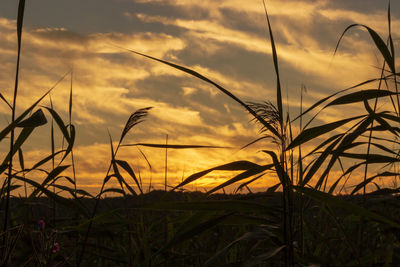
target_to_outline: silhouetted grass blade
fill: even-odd
[[[342,133],[340,134],[334,135],[328,138],[321,143],[317,146],[305,156],[303,157],[306,158],[311,155],[315,154],[317,151],[321,149],[328,144],[341,138],[346,134]]]
[[[134,144],[125,144],[120,146],[140,146],[158,148],[179,149],[189,149],[208,148],[227,148],[229,147],[216,146],[198,145],[187,145],[165,144],[159,144],[141,143],[138,143]]]
[[[267,154],[272,158],[273,162],[272,166],[275,167],[275,171],[282,185],[282,186],[286,187],[285,186],[289,185],[290,179],[280,163],[280,162],[275,152],[268,150],[262,150],[263,152]]]
[[[25,4],[25,0],[19,0],[17,20],[17,40],[18,38],[17,57],[14,88],[13,95],[13,99],[11,113],[11,123],[12,127],[9,128],[10,138],[9,158],[5,160],[8,162],[8,174],[7,179],[3,179],[7,182],[7,194],[5,199],[4,212],[3,225],[2,229],[3,231],[3,235],[1,255],[1,265],[8,266],[9,254],[7,253],[5,254],[6,249],[10,248],[6,244],[10,237],[8,232],[10,200],[10,190],[12,182],[13,161],[14,149],[15,151],[14,145],[15,127],[16,123],[15,119],[15,115],[17,107],[18,83],[19,79],[20,63],[21,47],[22,31],[24,14]],[[0,139],[1,140],[6,136],[1,136]],[[0,135],[4,134],[1,131]],[[5,166],[4,162],[2,165]],[[5,130],[7,130],[7,126]]]
[[[55,153],[48,156],[44,158],[38,162],[36,163],[29,169],[26,171],[29,171],[37,169],[44,164],[50,160],[51,160],[57,155],[61,153],[65,152],[65,150],[61,150],[56,152]]]
[[[37,188],[30,194],[29,198],[34,198],[40,192],[42,187],[44,188],[50,184],[51,184],[54,179],[65,170],[70,167],[70,165],[67,165],[63,166],[58,166],[51,171],[42,183],[40,187],[41,188]]]
[[[66,157],[71,153],[75,142],[75,138],[76,134],[75,127],[73,124],[70,124],[69,127],[70,128],[69,135],[69,140],[67,148],[63,157],[61,160],[62,163]]]
[[[41,126],[47,123],[47,120],[42,110],[40,109],[37,110],[37,111],[33,113],[30,117],[22,121],[17,124],[17,127],[36,127]]]
[[[203,171],[196,173],[191,175],[187,178],[181,183],[172,189],[173,190],[174,190],[185,185],[194,181],[202,177],[211,172],[216,170],[225,171],[233,171],[246,170],[254,168],[260,167],[260,165],[247,161],[237,161],[222,165]]]
[[[339,91],[332,94],[328,96],[323,98],[315,103],[305,111],[303,112],[294,119],[293,118],[292,122],[295,121],[301,117],[308,113],[314,109],[318,106],[335,96],[342,93],[349,91],[349,90],[357,88],[363,85],[365,85],[376,81],[380,81],[383,79],[378,79],[374,78],[360,83],[345,89]]]
[[[247,186],[256,181],[265,175],[266,174],[262,174],[260,175],[259,175],[253,178],[249,181],[243,183],[239,185],[237,189],[236,188],[235,193],[239,192],[241,190],[245,187],[249,187]]]
[[[367,193],[367,195],[374,196],[389,195],[396,194],[400,193],[400,189],[383,188],[381,189],[380,189]]]
[[[263,2],[264,10],[268,26],[269,33],[270,37],[270,41],[272,49],[272,51],[274,66],[275,71],[277,80],[277,89],[276,94],[277,100],[277,104],[280,117],[280,125],[283,125],[283,114],[282,99],[281,86],[280,79],[278,62],[278,58],[274,39],[272,31],[270,22],[269,17],[265,3],[265,1],[263,0]]]
[[[137,195],[135,191],[133,189],[125,180],[119,171],[118,167],[115,160],[113,160],[112,164],[114,172],[114,176],[116,177],[119,182],[121,186],[121,189],[123,189],[123,185],[127,186],[126,187],[132,195]]]
[[[326,107],[335,105],[339,105],[355,103],[365,101],[370,99],[374,99],[393,95],[396,95],[397,93],[389,91],[390,90],[382,90],[373,89],[369,90],[362,90],[358,91],[339,97],[328,104]]]
[[[18,123],[19,123],[36,107],[43,99],[45,97],[63,80],[68,73],[66,73],[63,77],[58,80],[55,85],[51,88],[44,94],[35,102],[28,108],[19,116],[11,123],[0,132],[0,141],[4,139],[11,131],[17,127]]]
[[[115,162],[125,170],[131,177],[135,182],[136,183],[139,190],[140,190],[141,194],[143,194],[143,192],[138,180],[132,168],[131,167],[128,162],[121,160],[115,160]]]
[[[355,187],[351,193],[351,195],[355,194],[356,193],[365,186],[372,182],[375,179],[379,177],[395,177],[399,175],[399,173],[388,172],[384,172],[373,176],[360,183]]]
[[[105,189],[102,191],[100,196],[106,193],[117,193],[122,195],[123,197],[125,194],[124,190],[123,190],[119,188],[108,188],[106,189]]]
[[[58,188],[64,191],[68,192],[75,198],[77,198],[77,194],[79,194],[86,197],[94,197],[91,194],[84,190],[80,189],[76,189],[72,188],[62,185],[56,184],[52,184],[52,187]]]
[[[24,161],[23,152],[21,148],[18,149],[18,154],[19,162],[21,170],[24,170],[25,169],[24,165]]]
[[[361,115],[363,116],[358,116],[346,119],[345,119],[330,123],[303,130],[289,145],[287,148],[287,150],[293,149],[299,145],[314,139],[319,136],[332,131],[341,126],[342,126],[347,123],[361,118],[366,116]]]
[[[247,170],[242,173],[241,173],[229,180],[221,184],[207,192],[207,194],[211,194],[225,187],[242,180],[253,176],[272,168],[273,167],[274,167],[273,163],[268,165],[260,166],[253,168]]]
[[[0,99],[2,99],[8,106],[12,111],[12,107],[10,103],[6,100],[4,96],[0,93]]]
[[[376,46],[379,50],[381,54],[384,58],[386,63],[389,67],[393,74],[395,72],[394,59],[385,43],[382,39],[374,30],[369,27],[365,25],[359,24],[352,24],[347,27],[344,31],[340,37],[335,49],[335,54],[337,51],[339,46],[342,39],[348,30],[349,30],[354,27],[361,27],[366,29],[370,35]]]
[[[49,112],[52,116],[62,133],[64,137],[67,141],[69,144],[70,142],[70,138],[68,130],[63,121],[56,111],[55,110],[51,108],[45,107]]]
[[[85,210],[82,206],[77,203],[79,202],[75,202],[70,199],[65,198],[58,195],[49,190],[40,184],[30,179],[23,177],[15,175],[13,175],[13,178],[18,179],[16,180],[24,181],[29,184],[30,184],[35,187],[38,191],[43,193],[50,198],[54,200],[58,203],[71,207],[79,212],[79,214],[87,215]]]
[[[147,116],[148,112],[152,107],[145,107],[147,108],[143,108],[136,111],[130,116],[124,128],[120,138],[120,142],[119,142],[120,144],[127,133],[128,133],[131,128],[138,124],[142,122],[144,117]]]
[[[326,148],[317,159],[311,166],[310,169],[304,177],[303,182],[302,181],[301,185],[304,186],[312,179],[315,174],[320,168],[331,153],[335,147],[340,141],[340,139],[336,139],[333,143]]]
[[[400,158],[387,156],[379,154],[373,154],[353,153],[349,153],[344,152],[340,153],[340,156],[348,158],[356,159],[365,160],[366,163],[390,163],[399,162],[400,160]]]
[[[214,86],[222,92],[234,100],[241,105],[252,115],[277,137],[279,138],[279,133],[264,120],[257,115],[252,109],[241,100],[230,92],[221,86],[209,79],[199,73],[195,71],[179,65],[166,61],[150,56],[137,52],[133,50],[125,49],[127,50],[138,55],[151,59],[170,66],[174,68],[189,74],[202,80],[213,85]]]
[[[32,127],[27,127],[23,128],[15,142],[13,146],[13,150],[11,154],[9,152],[3,161],[2,165],[5,165],[9,163],[12,156],[15,155],[15,154],[22,145],[28,138],[33,131],[35,129]]]
[[[10,188],[10,192],[11,192],[23,186],[19,185],[11,185]],[[7,192],[4,191],[4,187],[2,187],[0,191],[0,198],[3,198],[5,193]]]

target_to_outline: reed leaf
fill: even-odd
[[[15,142],[13,146],[13,150],[10,154],[10,151],[5,158],[2,163],[2,166],[7,165],[9,162],[12,156],[20,149],[23,144],[28,138],[33,131],[35,129],[31,127],[25,127],[27,128],[23,128]]]
[[[350,122],[361,118],[366,116],[358,116],[346,119],[345,119],[315,127],[303,130],[289,145],[287,148],[287,150],[293,149],[294,148],[309,141],[314,139],[319,136],[330,132]]]
[[[18,149],[18,154],[19,162],[21,170],[24,170],[25,169],[23,152],[21,148]]]
[[[331,169],[342,154],[346,148],[351,146],[351,144],[365,132],[370,124],[373,122],[373,117],[369,116],[363,121],[359,124],[353,132],[349,133],[341,139],[341,143],[340,143],[335,151],[335,153],[330,153],[334,150],[330,150],[329,153],[333,155],[332,156],[328,163],[326,168],[324,172],[320,175],[320,177],[316,184],[315,188],[320,188],[322,184],[327,182],[326,180],[325,180],[328,174],[330,173]]]
[[[250,107],[237,97],[229,91],[223,87],[213,81],[209,79],[197,72],[188,68],[160,59],[144,54],[137,52],[133,50],[125,49],[126,50],[131,52],[135,54],[167,65],[179,70],[206,82],[212,85],[238,103],[242,106],[261,123],[273,134],[278,138],[280,138],[280,134],[264,120],[255,113]]]
[[[336,145],[340,142],[340,139],[336,139],[331,145],[326,148],[323,152],[311,166],[310,169],[304,177],[302,182],[301,185],[302,186],[306,185],[314,176],[315,174],[320,168],[327,158],[331,153],[334,149]]]
[[[20,115],[11,123],[3,129],[0,133],[0,141],[4,139],[11,131],[17,127],[18,123],[20,123],[46,96],[63,80],[68,73],[68,72],[58,80],[53,87],[52,87],[37,100],[28,108],[24,111],[23,111],[21,115]]]
[[[47,120],[42,110],[40,109],[37,110],[37,111],[33,113],[30,117],[22,121],[17,124],[17,127],[22,127],[20,128],[27,127],[32,127],[32,128],[41,126],[47,123]]]
[[[30,169],[26,170],[27,171],[35,170],[44,164],[51,160],[57,155],[61,153],[65,152],[65,150],[61,150],[56,152],[55,153],[48,156],[39,161],[33,165]]]
[[[68,131],[68,130],[63,121],[56,111],[54,109],[47,107],[45,107],[49,112],[58,126],[62,133],[64,138],[66,139],[69,144],[70,141],[70,137]]]
[[[41,187],[45,188],[47,186],[60,174],[70,166],[71,165],[66,165],[64,166],[58,166],[52,170],[44,180],[41,185]],[[34,198],[41,190],[38,188],[36,188],[29,196],[30,199]]]
[[[71,188],[67,186],[56,184],[52,184],[52,187],[58,188],[64,191],[68,192],[75,198],[77,198],[78,193],[79,194],[83,196],[93,198],[93,195],[92,195],[86,191],[81,189],[77,189]],[[69,180],[73,182],[73,180],[69,179]]]
[[[45,195],[51,199],[55,200],[57,203],[70,207],[79,212],[79,214],[83,214],[86,215],[86,210],[80,205],[76,202],[75,202],[70,199],[62,197],[57,194],[54,193],[46,188],[40,184],[30,179],[16,175],[13,175],[13,179],[14,178],[18,180],[23,181],[34,186],[39,193],[39,191],[45,194]]]
[[[8,106],[12,111],[12,106],[10,104],[3,95],[3,94],[0,93],[0,99],[2,99]]]
[[[138,124],[142,122],[144,117],[148,115],[148,111],[153,108],[151,107],[147,107],[145,108],[139,109],[132,114],[129,118],[125,126],[121,135],[119,143],[121,143],[126,134],[128,133],[131,128]]]
[[[366,162],[360,162],[362,163],[355,164],[351,166],[344,172],[343,173],[333,184],[330,188],[328,193],[332,195],[337,186],[344,176],[345,176],[352,173],[353,171],[362,166],[366,164]]]
[[[371,99],[375,99],[388,96],[396,95],[397,93],[386,90],[370,89],[372,90],[362,90],[358,91],[339,97],[328,104],[327,103],[326,107],[337,105],[351,104],[353,103],[362,102]]]
[[[101,193],[100,196],[106,193],[117,193],[122,195],[123,197],[125,194],[124,190],[123,190],[119,188],[106,188],[108,189],[104,189]]]
[[[352,28],[357,27],[361,27],[367,30],[375,44],[375,45],[378,49],[385,60],[386,63],[389,67],[392,73],[396,73],[395,70],[394,58],[391,54],[387,46],[380,36],[372,29],[369,27],[365,25],[361,24],[350,24],[344,31],[340,37],[335,49],[335,55],[339,47],[340,43],[342,39],[346,33],[348,31]]]
[[[75,139],[75,128],[72,124],[67,126],[71,127],[70,128],[69,132],[68,129],[59,115],[53,108],[45,107],[51,115],[58,126],[65,140],[67,141],[68,145],[64,155],[63,156],[61,160],[62,163],[64,160],[68,155],[71,151],[73,147]]]
[[[213,171],[219,170],[222,171],[233,171],[248,170],[254,168],[261,167],[260,165],[247,161],[236,161],[226,164],[222,165],[202,171],[191,175],[178,185],[171,190],[173,191],[176,189],[194,181],[200,178]]]
[[[285,170],[284,170],[282,165],[281,165],[275,152],[267,150],[262,150],[263,152],[267,154],[272,158],[273,162],[271,165],[275,167],[275,171],[282,185],[286,187],[287,186],[290,184],[290,179],[288,175]]]
[[[140,190],[141,194],[143,194],[143,192],[139,182],[132,168],[131,167],[128,163],[128,162],[121,160],[115,160],[115,162],[125,170],[131,177],[135,182],[136,183],[139,190]]]
[[[75,142],[75,138],[76,134],[75,127],[73,124],[70,124],[69,126],[70,132],[69,130],[69,135],[70,139],[69,140],[68,145],[62,158],[60,162],[63,162],[66,157],[71,153]]]
[[[211,194],[225,187],[242,180],[253,176],[261,173],[274,167],[274,164],[270,164],[268,165],[264,165],[249,169],[243,172],[223,183],[214,188],[207,192],[207,194]]]
[[[113,160],[112,163],[113,168],[115,177],[116,177],[121,185],[121,188],[123,188],[122,184],[126,186],[126,187],[132,195],[136,196],[137,195],[136,193],[130,185],[128,184],[120,173],[117,165],[115,160]]]
[[[269,17],[265,3],[265,1],[263,0],[263,4],[265,16],[267,21],[270,40],[272,51],[274,67],[277,81],[277,87],[276,91],[277,103],[279,115],[279,121],[282,128],[283,126],[283,114],[282,99],[281,86],[280,79],[278,62],[278,58],[274,39],[270,21]]]
[[[330,95],[321,99],[313,104],[313,105],[296,117],[291,121],[293,122],[300,118],[300,117],[304,117],[304,115],[310,112],[320,105],[333,97],[337,95],[348,91],[359,87],[364,85],[369,84],[376,81],[380,81],[383,79],[379,79],[373,78],[375,79],[370,79],[368,80],[355,85],[341,90]]]
[[[156,148],[160,148],[177,149],[189,149],[208,148],[227,148],[229,147],[216,146],[198,145],[186,145],[168,144],[160,144],[142,143],[137,143],[133,144],[125,144],[120,146],[140,146]]]
[[[394,177],[399,176],[399,173],[387,172],[383,172],[366,179],[362,182],[357,185],[350,194],[352,195],[356,193],[365,186],[372,182],[375,179],[379,177]]]
[[[239,186],[235,191],[235,193],[239,192],[239,191],[245,187],[246,187],[255,181],[256,181],[265,175],[265,173],[264,173],[262,174],[261,174],[253,178],[249,181],[245,182],[240,185]]]
[[[340,156],[353,159],[365,160],[365,162],[369,164],[376,163],[390,163],[399,162],[400,160],[400,159],[396,157],[392,157],[378,154],[372,154],[354,153],[350,153],[342,152],[341,151]],[[332,152],[335,153],[335,152],[336,151]]]

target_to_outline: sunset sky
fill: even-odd
[[[260,128],[242,107],[206,83],[171,68],[130,53],[120,47],[140,52],[190,67],[222,85],[243,100],[252,102],[275,101],[276,81],[262,0],[224,0],[74,0],[62,1],[28,0],[26,4],[23,35],[18,110],[22,111],[52,86],[69,70],[73,68],[73,122],[76,126],[77,136],[74,152],[76,163],[78,187],[97,193],[106,172],[110,158],[109,130],[116,144],[127,119],[136,109],[153,106],[145,122],[133,128],[123,143],[164,143],[167,133],[169,144],[209,145],[229,147],[225,149],[168,150],[168,182],[172,187],[192,173],[236,160],[249,160],[265,165],[269,159],[258,150],[275,147],[268,140],[241,151],[241,147],[260,137]],[[353,29],[344,38],[337,55],[333,58],[334,49],[341,34],[348,25],[355,23],[365,24],[376,30],[386,41],[387,31],[387,1],[365,0],[310,0],[304,1],[277,0],[266,2],[277,46],[285,106],[294,118],[298,114],[301,85],[308,87],[303,101],[307,107],[322,97],[379,75],[377,68],[383,63],[368,35],[364,30]],[[16,52],[16,19],[18,0],[3,0],[0,4],[0,91],[11,103],[15,74]],[[141,177],[146,189],[151,179],[155,188],[163,188],[165,150],[141,147],[152,166],[152,170],[136,147],[122,147],[117,158],[127,160]],[[50,153],[50,127],[44,126],[37,130],[23,148],[27,165],[32,164]],[[51,94],[54,107],[64,119],[68,121],[68,101],[71,76],[67,76]],[[186,188],[193,189],[209,188],[231,178],[232,174],[220,172],[209,176]],[[351,109],[331,109],[320,115],[319,122],[328,122],[346,116]],[[400,25],[400,2],[392,1],[392,27],[395,31]],[[8,106],[0,102],[0,127],[4,127],[11,121]],[[252,186],[256,191],[276,183],[274,176],[266,176]],[[394,32],[395,47],[399,44],[398,33]],[[8,144],[4,141],[1,147],[4,155]],[[49,97],[41,104],[49,106]],[[57,145],[61,148],[62,140],[58,137]]]

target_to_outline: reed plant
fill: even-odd
[[[256,140],[256,142],[268,137],[277,145],[276,151],[262,150],[271,160],[270,164],[260,165],[245,161],[233,162],[219,166],[191,175],[172,190],[174,190],[195,181],[212,171],[221,170],[243,170],[243,172],[209,191],[209,195],[233,183],[242,182],[239,188],[248,185],[264,176],[267,170],[273,170],[278,178],[278,184],[267,190],[274,191],[281,187],[282,191],[280,234],[281,239],[276,248],[257,257],[259,263],[283,250],[283,261],[285,266],[293,266],[305,255],[304,212],[310,202],[303,202],[304,197],[321,202],[326,211],[332,214],[332,207],[340,208],[360,217],[360,237],[357,245],[346,242],[356,256],[357,264],[362,265],[365,261],[363,253],[363,239],[366,221],[377,221],[389,227],[398,228],[400,225],[394,220],[370,211],[364,207],[340,200],[331,194],[337,193],[337,186],[352,174],[363,169],[364,176],[363,181],[355,186],[351,193],[352,196],[361,189],[365,205],[368,184],[374,184],[378,189],[367,194],[392,194],[398,192],[397,188],[392,190],[382,189],[373,181],[380,177],[390,177],[397,180],[396,164],[399,160],[397,150],[392,148],[391,144],[398,144],[399,131],[398,127],[400,107],[394,48],[391,30],[390,3],[388,9],[388,34],[387,43],[371,28],[365,25],[353,24],[347,27],[342,34],[335,48],[335,55],[345,34],[353,28],[358,27],[366,30],[382,57],[384,62],[380,72],[380,77],[365,81],[321,99],[292,120],[288,111],[284,113],[277,51],[271,25],[266,6],[263,1],[272,51],[272,55],[276,77],[276,104],[269,101],[262,103],[246,103],[237,97],[232,92],[192,69],[131,50],[135,54],[160,62],[207,82],[245,108],[262,127],[266,135]],[[324,109],[335,108],[351,104],[360,104],[364,106],[364,114],[350,117],[312,127],[310,125]],[[301,145],[314,142],[321,136],[329,136],[324,141],[316,145],[312,151],[303,156]],[[335,166],[340,166],[342,174],[328,187],[328,178]],[[382,99],[388,100],[393,105],[377,113],[377,102]],[[373,175],[369,177],[368,167],[373,164],[380,164],[381,168]],[[293,137],[292,124],[300,120],[300,132]],[[358,161],[344,169],[343,162],[350,159]],[[300,198],[299,207],[294,206],[294,193]],[[303,121],[307,119],[306,115],[315,112],[303,127]],[[361,89],[368,84],[372,89]],[[237,242],[250,233],[247,233],[233,243]],[[222,253],[218,252],[209,263]],[[294,222],[298,217],[301,222]],[[341,134],[333,134],[339,130]],[[370,100],[374,103],[371,108]],[[386,138],[380,137],[384,133]],[[260,238],[254,235],[254,239]]]
[[[99,193],[95,197],[78,187],[73,152],[76,134],[72,119],[73,96],[72,71],[67,72],[59,81],[19,115],[16,114],[19,70],[25,1],[19,0],[17,27],[18,42],[15,87],[11,105],[2,94],[1,99],[10,109],[11,121],[0,133],[0,142],[10,141],[10,148],[0,167],[0,173],[4,179],[0,191],[2,228],[1,266],[42,266],[108,266],[112,265],[141,266],[221,266],[225,265],[264,266],[308,266],[312,265],[333,266],[382,266],[399,265],[400,257],[398,187],[384,187],[376,181],[380,178],[397,180],[400,108],[394,46],[391,30],[390,4],[388,10],[388,35],[386,43],[379,34],[366,25],[353,24],[345,29],[336,46],[335,53],[339,50],[341,41],[352,28],[364,28],[384,60],[378,76],[327,96],[307,108],[300,104],[300,114],[294,118],[283,106],[279,64],[279,51],[274,40],[273,27],[264,2],[265,18],[271,46],[276,83],[276,100],[251,103],[241,100],[232,92],[193,69],[131,50],[135,54],[171,67],[207,83],[239,104],[262,128],[262,135],[249,145],[267,139],[276,145],[274,150],[262,150],[266,161],[262,164],[244,160],[230,162],[192,174],[167,192],[167,150],[175,149],[219,148],[214,146],[171,144],[147,144],[143,143],[127,144],[123,142],[126,135],[145,119],[151,107],[142,108],[132,113],[122,131],[116,149],[110,134],[110,162]],[[118,150],[144,146],[165,149],[165,190],[144,193],[141,180],[127,160],[119,158]],[[51,117],[50,130],[51,153],[30,167],[25,165],[22,146],[37,128],[47,124],[45,112]],[[64,121],[50,101],[50,106],[39,105],[68,74],[71,78],[68,119]],[[205,194],[185,192],[183,187],[215,171],[236,171],[234,175]],[[237,185],[237,191],[273,172],[277,182],[258,194],[236,195],[217,194],[228,186]],[[340,108],[351,104],[362,107],[362,114],[326,123],[316,123],[321,113],[328,109]],[[355,185],[350,194],[340,194],[347,182],[358,173],[363,180]],[[12,193],[25,185],[25,197],[12,198]],[[56,148],[56,130],[60,131],[64,146]],[[108,187],[111,179],[116,180],[119,187]],[[104,198],[106,192],[120,196],[115,198]],[[378,100],[389,104],[378,110]],[[19,168],[14,162],[18,152]],[[65,173],[72,168],[72,178]],[[309,151],[303,150],[307,144]]]

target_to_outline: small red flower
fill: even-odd
[[[45,225],[46,225],[44,220],[39,220],[38,222],[38,226],[40,230],[44,230],[45,229]]]
[[[53,247],[52,252],[55,253],[59,251],[60,251],[60,246],[58,242],[55,242]]]

